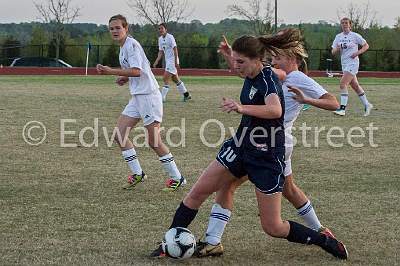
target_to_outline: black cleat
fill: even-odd
[[[160,243],[157,249],[156,249],[150,254],[150,258],[162,258],[166,257],[166,253],[164,251],[162,247],[162,243]]]
[[[346,248],[344,244],[336,239],[329,236],[323,234],[324,238],[325,236],[325,241],[321,246],[324,250],[336,257],[340,259],[345,260],[348,258],[348,253]]]

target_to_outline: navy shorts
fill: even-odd
[[[282,192],[285,179],[284,174],[284,170],[285,166],[284,161],[284,148],[281,152],[259,149],[248,149],[241,147],[237,147],[232,137],[225,141],[218,154],[216,160],[229,170],[235,177],[240,178],[246,175],[248,175],[249,180],[255,185],[258,190],[266,194],[273,194],[278,192]]]

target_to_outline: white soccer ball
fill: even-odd
[[[166,254],[168,256],[172,258],[179,259],[184,259],[188,258],[192,256],[195,250],[196,245],[196,241],[194,235],[186,228],[181,227],[172,228],[166,232],[162,246],[163,250]]]

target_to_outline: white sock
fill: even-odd
[[[136,152],[134,148],[128,150],[122,151],[122,154],[124,158],[131,170],[133,174],[141,175],[142,173],[142,169],[139,162],[137,158]]]
[[[169,90],[169,85],[164,85],[162,88],[161,95],[162,93],[162,99],[165,100]]]
[[[317,231],[321,228],[321,224],[312,206],[310,201],[307,201],[307,203],[298,209],[297,208],[298,214],[304,220],[306,224],[306,225],[312,229]]]
[[[369,102],[365,94],[365,92],[362,92],[362,93],[358,95],[361,101],[366,108],[369,104]]]
[[[230,220],[231,212],[229,209],[225,209],[220,206],[219,204],[215,203],[212,208],[206,233],[206,237],[205,238],[206,242],[212,245],[216,245],[220,243],[226,225],[229,221]]]
[[[186,91],[187,93],[187,90],[183,82],[184,81],[180,81],[176,84],[177,86],[178,91],[183,95]]]
[[[168,153],[168,154],[161,157],[159,157],[159,159],[163,166],[165,170],[169,175],[172,179],[176,180],[180,180],[181,176],[181,174],[177,167],[175,163],[174,158],[171,153]]]
[[[344,109],[343,106],[346,107],[348,102],[348,96],[349,98],[348,92],[344,92],[340,94],[340,104],[342,109]]]

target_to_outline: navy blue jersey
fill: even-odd
[[[247,115],[243,115],[239,126],[236,133],[236,140],[242,139],[241,146],[252,150],[253,148],[257,149],[270,150],[271,148],[277,150],[284,150],[284,128],[283,124],[284,120],[284,98],[281,84],[276,75],[272,70],[270,66],[266,66],[262,70],[254,79],[246,78],[240,96],[240,101],[242,105],[265,105],[265,98],[271,94],[277,94],[280,100],[282,107],[282,116],[277,119],[263,119]]]

